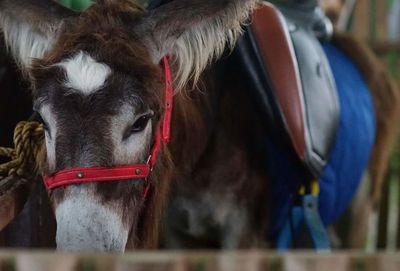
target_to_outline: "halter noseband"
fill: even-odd
[[[147,179],[155,165],[161,146],[161,142],[168,143],[170,139],[170,128],[173,100],[173,89],[171,76],[171,72],[169,64],[168,57],[164,57],[161,62],[164,71],[165,89],[165,100],[164,104],[165,110],[163,117],[157,130],[155,136],[154,143],[146,164],[142,164],[122,165],[109,168],[105,167],[73,168],[60,171],[51,176],[44,176],[44,184],[49,191],[58,187],[91,182],[96,182],[115,181],[137,179]],[[145,198],[149,188],[149,184],[147,184],[144,191],[144,196]]]

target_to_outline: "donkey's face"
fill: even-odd
[[[109,58],[103,56],[116,48],[109,48],[104,44],[106,52],[97,52],[72,48],[67,51],[69,56],[63,56],[55,63],[40,62],[38,70],[31,70],[36,82],[36,89],[34,98],[35,110],[39,113],[44,124],[47,154],[47,170],[50,174],[63,169],[82,167],[124,165],[138,163],[145,163],[148,158],[153,140],[153,133],[161,112],[161,74],[158,67],[150,61],[147,53],[140,46],[133,52],[119,48],[119,54]],[[124,248],[129,232],[132,228],[142,204],[143,180],[116,182],[108,184],[101,183],[85,184],[55,190],[52,195],[58,227],[57,242],[61,248],[68,249],[88,248],[120,250]],[[127,64],[113,62],[112,59],[121,59],[122,55]],[[70,227],[79,221],[82,227]],[[94,42],[101,47],[101,41]],[[94,243],[89,240],[98,240]]]
[[[108,166],[146,163],[153,140],[153,132],[161,116],[162,89],[160,68],[154,62],[144,44],[137,39],[134,34],[126,31],[124,24],[115,22],[114,17],[98,16],[104,12],[103,7],[94,7],[86,13],[66,32],[61,34],[50,54],[34,63],[30,73],[35,83],[34,98],[34,109],[40,115],[45,128],[47,159],[46,174],[51,174],[64,169],[82,167]],[[135,231],[137,218],[143,203],[143,180],[120,181],[116,178],[115,182],[84,184],[55,190],[51,195],[57,221],[57,243],[60,249],[73,250],[77,249],[124,250],[130,230]],[[131,19],[142,14],[138,8],[130,13]]]
[[[176,0],[151,12],[145,12],[132,2],[121,0],[103,0],[78,16],[49,1],[41,0],[0,0],[0,25],[4,31],[5,37],[15,57],[33,81],[34,109],[40,116],[45,127],[46,164],[43,168],[43,174],[51,174],[64,169],[80,167],[109,166],[146,162],[154,139],[154,132],[162,114],[163,91],[162,76],[159,61],[166,53],[175,56],[177,70],[175,76],[177,86],[182,87],[189,78],[196,79],[209,60],[222,52],[226,42],[233,42],[242,21],[256,1],[244,0],[222,0],[218,1],[192,0]],[[59,249],[82,250],[123,251],[129,238],[137,241],[137,226],[146,227],[138,218],[143,218],[143,195],[144,184],[142,180],[120,181],[116,178],[115,182],[82,184],[53,190],[50,195],[55,211],[57,223],[57,245]],[[149,205],[156,206],[157,194]],[[157,188],[157,180],[154,176],[150,179]]]

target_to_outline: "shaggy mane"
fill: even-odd
[[[188,82],[193,82],[192,87],[196,85],[201,74],[207,66],[222,55],[226,48],[233,49],[238,37],[242,32],[242,25],[248,17],[251,11],[255,8],[257,1],[243,1],[244,3],[239,2],[233,3],[234,7],[227,9],[219,16],[212,17],[202,23],[195,26],[189,31],[184,33],[173,46],[171,54],[173,57],[175,70],[175,86],[177,91],[183,90],[188,84]]]

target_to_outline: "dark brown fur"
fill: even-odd
[[[174,138],[171,148],[176,169],[171,190],[171,198],[182,197],[200,200],[203,195],[209,193],[214,193],[222,197],[227,194],[233,195],[234,200],[238,207],[244,207],[248,212],[248,223],[241,234],[238,246],[242,248],[246,248],[266,245],[265,239],[259,237],[265,236],[267,227],[269,206],[268,182],[266,178],[265,163],[261,146],[265,132],[259,124],[260,120],[255,110],[251,99],[246,92],[246,84],[229,58],[219,62],[203,74],[203,81],[199,85],[199,90],[190,93],[188,99],[182,95],[177,97],[178,106],[173,124]],[[188,236],[182,239],[181,247],[192,248],[219,248],[223,247],[227,248],[224,242],[231,234],[229,227],[220,228],[221,224],[216,226],[198,240]],[[164,218],[169,227],[171,221],[177,218],[174,213],[169,217]],[[215,202],[215,209],[220,206],[222,202]],[[213,120],[207,119],[207,115]],[[163,233],[169,234],[169,231]],[[173,233],[178,235],[182,233]]]

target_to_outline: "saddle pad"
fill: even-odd
[[[325,225],[332,224],[347,208],[358,187],[368,163],[375,137],[375,114],[369,90],[359,70],[345,54],[332,44],[328,43],[323,46],[331,67],[336,82],[341,110],[337,135],[327,164],[319,181],[321,190],[319,201],[319,211]],[[294,164],[287,160],[281,151],[269,141],[266,145],[266,151],[268,159],[268,170],[270,175],[271,187],[272,215],[272,225],[269,232],[270,240],[274,238],[287,219],[290,206],[292,205],[292,194],[296,191],[299,181],[304,180],[301,172],[296,168]]]
[[[331,44],[324,44],[324,50],[330,63],[338,89],[340,98],[341,115],[338,134],[329,162],[320,181],[321,185],[320,210],[327,213],[323,215],[325,223],[329,224],[335,221],[346,208],[350,202],[360,182],[368,163],[375,139],[376,126],[375,119],[375,113],[371,96],[368,88],[359,70],[343,52]]]

